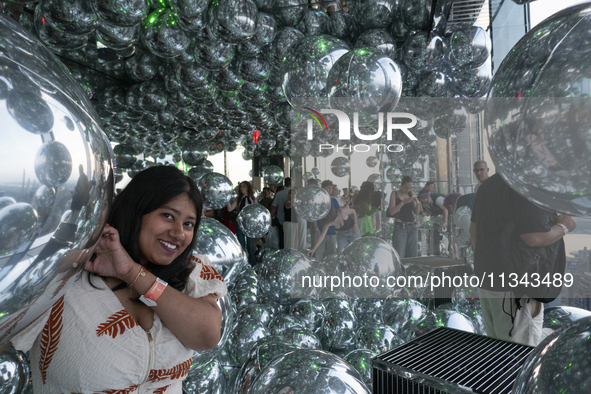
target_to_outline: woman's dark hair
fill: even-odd
[[[241,181],[238,187],[238,198],[237,202],[238,206],[241,202],[241,201],[244,196],[240,190],[240,185],[245,184],[247,188],[247,192],[248,196],[252,199],[254,199],[254,189],[251,183],[247,181]]]
[[[359,191],[355,194],[354,198],[354,202],[355,206],[361,206],[359,205],[363,202],[371,203],[371,197],[374,191],[374,185],[371,181],[366,181],[362,183],[362,184]]]
[[[165,266],[149,263],[144,267],[149,271],[166,282],[174,288],[180,291],[184,290],[186,282],[195,265],[190,259],[196,240],[203,207],[202,197],[194,181],[177,168],[169,166],[153,166],[135,175],[125,189],[115,197],[107,223],[118,230],[121,243],[130,256],[135,262],[140,263],[139,239],[142,226],[143,216],[161,207],[174,198],[185,193],[193,203],[197,214],[196,221],[193,231],[193,239],[184,251],[170,264]]]
[[[377,208],[381,207],[382,203],[382,192],[378,191],[374,191],[371,196],[371,204],[373,208]]]
[[[407,183],[411,183],[413,182],[411,177],[409,176],[403,176],[401,181],[401,185],[403,185]]]

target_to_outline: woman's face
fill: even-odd
[[[240,193],[243,195],[247,195],[248,193],[248,189],[246,184],[245,183],[241,183],[240,186]]]
[[[144,265],[149,262],[159,265],[168,265],[182,253],[192,241],[194,233],[194,229],[197,218],[197,214],[195,206],[187,194],[183,193],[154,211],[143,216],[142,221],[142,226],[139,238],[140,260],[141,264]]]
[[[408,183],[403,184],[400,189],[403,194],[405,194],[411,191],[413,186],[413,183],[411,182],[406,182]]]

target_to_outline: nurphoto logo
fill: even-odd
[[[307,126],[307,139],[312,141],[313,137],[313,118],[322,130],[323,125],[328,132],[328,126],[326,121],[322,114],[330,114],[335,115],[338,121],[338,137],[339,141],[351,141],[351,122],[349,117],[345,112],[334,109],[321,109],[320,112],[307,107],[304,108],[311,112],[312,119],[308,119]],[[388,112],[385,117],[386,119],[386,137],[388,141],[392,140],[393,131],[398,130],[402,131],[410,140],[414,141],[418,140],[409,129],[415,126],[418,121],[416,117],[410,113],[394,112]],[[358,139],[366,141],[374,141],[380,139],[384,133],[384,113],[380,112],[377,116],[378,125],[376,133],[370,135],[361,133],[359,129],[359,112],[353,112],[353,131]],[[371,149],[369,145],[365,144],[347,145],[319,144],[319,150],[328,149],[344,150],[362,152],[367,152]],[[400,152],[405,148],[400,144],[370,144],[377,147],[377,151]],[[399,123],[405,120],[410,120],[410,122]]]

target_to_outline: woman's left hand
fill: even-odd
[[[355,233],[359,232],[359,230],[358,225],[354,225],[353,228],[353,234],[357,234]]]
[[[84,269],[100,276],[111,277],[117,278],[123,280],[128,277],[130,272],[137,264],[131,258],[120,242],[118,231],[113,227],[107,224],[103,230],[102,234],[94,250],[95,257],[86,263]]]

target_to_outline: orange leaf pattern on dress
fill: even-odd
[[[46,378],[47,370],[58,347],[63,326],[64,296],[61,296],[58,300],[52,307],[49,318],[41,334],[40,345],[40,353],[39,367],[43,383],[44,385],[46,382]]]
[[[162,387],[157,389],[152,393],[154,394],[162,394],[171,386],[169,385]]]
[[[159,381],[167,379],[179,379],[183,378],[187,375],[192,364],[192,357],[186,361],[182,363],[177,365],[170,369],[150,370],[148,381],[153,382]]]
[[[22,312],[17,315],[12,319],[9,318],[1,327],[0,325],[0,332],[6,329],[5,333],[0,337],[0,343],[7,337],[8,337],[17,325],[22,319],[28,311],[30,307],[30,305],[28,305]]]
[[[202,267],[200,274],[200,278],[204,279],[205,280],[217,279],[222,281],[223,283],[223,279],[222,277],[214,267],[207,265],[203,264]]]
[[[138,385],[134,385],[125,389],[121,389],[109,390],[102,391],[95,394],[129,394],[137,390],[139,386]]]
[[[106,322],[99,325],[96,331],[98,337],[105,335],[110,335],[114,339],[117,335],[122,334],[128,329],[134,328],[137,324],[125,309],[120,311],[115,313],[108,318]]]

